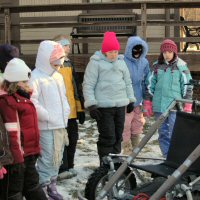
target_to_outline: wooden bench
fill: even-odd
[[[183,30],[186,37],[200,37],[200,27],[193,27],[183,26]],[[197,48],[198,51],[200,48],[200,41],[198,42],[186,42],[184,47],[183,52],[186,52],[189,45],[190,44],[195,44]],[[184,17],[180,16],[180,21],[185,21]]]
[[[101,14],[97,13],[99,14],[82,14],[78,16],[78,22],[82,24],[82,26],[77,27],[73,27],[72,30],[71,35],[72,39],[86,38],[97,37],[103,37],[104,32],[109,31],[114,31],[118,37],[127,37],[131,36],[136,35],[136,27],[134,24],[136,20],[137,16],[135,13],[125,14]],[[72,52],[74,55],[74,47],[77,46],[78,52],[80,55],[80,50],[79,43],[75,42],[76,43],[72,43]]]

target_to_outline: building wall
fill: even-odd
[[[41,39],[41,40],[46,39],[52,39],[55,35],[60,34],[65,34],[69,35],[73,29],[69,28],[43,28],[41,29],[21,29],[20,31],[22,40]],[[60,16],[75,16],[81,13],[81,11],[62,11],[60,12],[49,12],[27,13],[22,13],[21,12],[20,17],[33,17]],[[83,1],[81,0],[19,0],[19,4],[22,5],[42,5],[47,4],[47,5],[51,4],[68,3],[80,3]],[[164,27],[158,26],[149,26],[147,29],[147,37],[164,37],[165,33],[165,31]],[[36,53],[36,52],[38,45],[33,44],[29,45],[28,44],[26,45],[22,45],[21,49],[23,54],[32,54]],[[149,52],[158,52],[159,46],[160,46],[160,42],[154,43],[156,42],[152,43],[149,43]],[[94,44],[89,44],[89,53],[93,53],[95,50],[100,49],[101,44],[96,44],[92,43]],[[151,9],[153,10],[148,10],[148,14],[164,14],[164,10],[162,9]],[[121,2],[121,0],[90,0],[91,3],[104,2]],[[141,28],[139,25],[137,28],[137,35],[141,36]],[[123,54],[125,47],[126,43],[122,43],[121,46],[121,51]],[[140,10],[137,9],[132,11],[136,13],[140,14]],[[171,35],[173,38],[173,30],[171,26]],[[126,0],[123,2],[130,2],[130,0]],[[172,14],[173,13],[173,9],[171,9]],[[140,1],[138,0],[134,0],[134,2],[136,1]]]
[[[57,35],[60,34],[64,34],[68,35],[72,32],[72,28],[43,28],[41,29],[22,29],[20,30],[21,36],[21,40],[34,40],[39,39],[37,40],[52,39]],[[82,12],[80,11],[58,11],[54,12],[45,12],[25,13],[20,13],[20,17],[41,17],[62,16],[76,16]],[[45,5],[56,4],[75,3],[80,3],[83,1],[81,0],[19,0],[19,4],[22,5]],[[21,50],[23,54],[35,54],[37,51],[38,45],[36,44],[23,44],[25,45],[21,45]]]

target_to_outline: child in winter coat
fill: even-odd
[[[129,154],[134,147],[139,143],[140,135],[143,131],[143,128],[145,121],[143,114],[142,109],[143,98],[146,90],[147,90],[146,82],[148,75],[150,71],[149,67],[149,63],[145,57],[146,57],[148,51],[148,47],[146,42],[139,37],[138,36],[134,36],[129,38],[126,46],[124,58],[129,70],[136,99],[136,102],[130,104],[128,105],[125,117],[125,122],[123,136],[123,153],[125,154]],[[130,141],[132,145],[132,148],[130,148]]]
[[[5,69],[3,76],[3,81],[1,86],[0,103],[0,112],[7,131],[8,132],[11,152],[14,160],[13,163],[3,167],[8,171],[4,178],[0,182],[0,195],[2,199],[15,200],[22,200],[24,195],[27,200],[47,200],[46,196],[44,192],[39,184],[39,176],[36,170],[35,165],[37,158],[40,153],[39,138],[39,131],[38,127],[36,110],[33,104],[30,100],[30,93],[31,91],[28,85],[28,81],[31,75],[31,71],[22,59],[14,58],[9,61]]]
[[[96,119],[98,128],[99,134],[97,145],[98,154],[101,162],[103,156],[105,156],[111,153],[117,154],[121,152],[121,148],[122,134],[124,128],[125,112],[125,107],[129,104],[136,101],[135,100],[129,72],[125,62],[122,55],[118,55],[120,48],[119,43],[114,32],[106,32],[103,39],[101,51],[97,51],[90,59],[90,61],[87,66],[84,76],[83,88],[83,92],[85,101],[85,107],[89,109],[90,115],[93,119]]]
[[[162,113],[166,111],[169,106],[174,99],[182,99],[180,98],[192,99],[192,86],[186,85],[189,81],[191,79],[191,75],[186,63],[178,57],[178,52],[176,44],[171,40],[167,39],[162,42],[160,49],[161,54],[158,59],[153,66],[153,70],[148,79],[148,90],[150,95],[148,99],[144,104],[147,116],[152,116],[152,105],[153,107],[153,111],[157,119]],[[164,157],[167,157],[169,147],[176,116],[175,110],[170,112],[168,117],[162,124],[158,131],[159,135],[158,141],[159,141],[160,148]],[[192,108],[192,104],[185,103],[184,107],[184,111],[191,112]],[[151,105],[150,98],[153,97]]]
[[[64,145],[68,145],[68,139],[66,129],[68,118],[70,111],[69,105],[66,96],[66,91],[62,75],[58,72],[59,68],[63,65],[65,53],[61,45],[55,42],[46,40],[40,43],[36,59],[36,67],[33,71],[31,76],[30,83],[33,89],[33,93],[31,98],[36,108],[38,114],[38,118],[40,133],[41,155],[38,159],[37,165],[37,169],[39,173],[40,179],[40,183],[48,196],[52,199],[58,200],[62,200],[64,198],[58,192],[56,188],[57,177],[62,158],[64,147]]]
[[[65,59],[63,64],[59,70],[59,71],[62,75],[65,83],[66,91],[67,98],[70,106],[70,114],[69,116],[67,129],[69,141],[69,145],[65,147],[63,155],[63,162],[61,166],[60,167],[59,173],[62,173],[63,177],[64,175],[63,171],[64,172],[68,171],[73,173],[70,175],[76,175],[76,173],[74,169],[74,159],[76,148],[78,137],[78,126],[77,119],[78,119],[80,124],[83,124],[85,120],[85,114],[83,109],[83,105],[84,103],[82,93],[80,89],[79,88],[79,84],[76,72],[74,67],[68,57],[68,56],[70,52],[70,40],[64,35],[59,35],[53,39],[55,40],[55,41],[61,44],[65,52]]]

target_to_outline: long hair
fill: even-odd
[[[15,93],[16,93],[19,88],[18,84],[17,86],[18,82],[10,82],[6,80],[2,80],[4,81],[1,83],[1,89],[5,91],[10,95],[11,95]]]
[[[158,58],[158,64],[164,64],[165,63],[165,59],[164,58],[163,53],[160,53],[160,54]],[[174,61],[177,57],[175,53],[174,54],[173,58],[170,62],[170,63]]]

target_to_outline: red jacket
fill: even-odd
[[[24,161],[24,157],[31,155],[39,154],[40,152],[39,139],[39,135],[38,122],[37,117],[36,110],[32,102],[28,99],[21,96],[17,94],[11,95],[10,95],[5,94],[0,96],[0,113],[2,117],[5,124],[6,130],[8,131],[9,135],[11,151],[13,155],[14,159],[14,163],[20,163]]]

